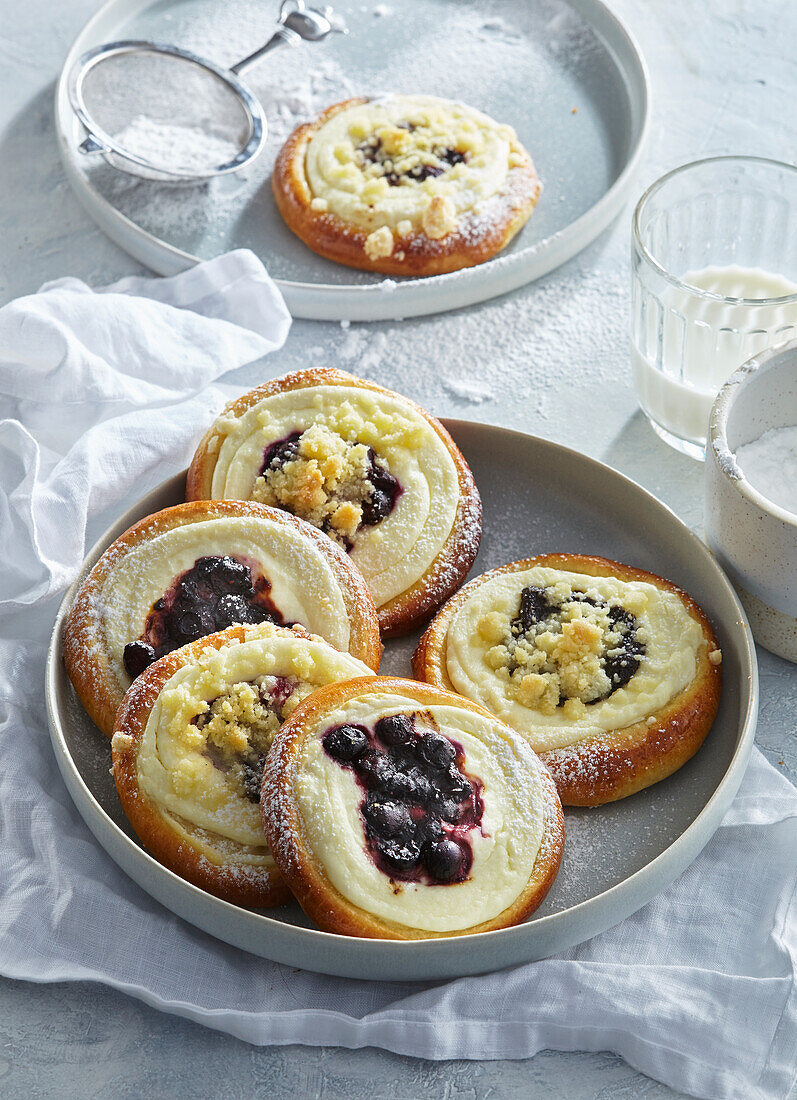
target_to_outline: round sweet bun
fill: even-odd
[[[529,219],[542,189],[531,158],[516,137],[514,130],[465,105],[431,96],[392,95],[378,98],[354,98],[330,106],[313,121],[298,127],[280,150],[271,179],[278,208],[289,228],[312,250],[326,258],[348,266],[390,275],[429,276],[483,263],[505,247]]]
[[[377,670],[382,650],[376,610],[362,577],[347,555],[311,525],[283,511],[251,502],[233,500],[192,502],[167,508],[136,523],[108,548],[86,578],[67,619],[64,648],[66,669],[86,710],[100,729],[110,737],[118,707],[135,676],[149,663],[181,645],[237,622],[271,621],[301,625]]]
[[[268,382],[231,403],[202,438],[188,471],[187,499],[252,498],[296,512],[325,531],[345,549],[364,576],[376,606],[383,636],[400,636],[424,622],[461,585],[477,554],[481,533],[481,502],[471,473],[459,449],[439,421],[404,396],[335,369],[307,369]]]
[[[711,623],[691,597],[670,581],[639,569],[599,557],[550,553],[511,563],[484,574],[463,587],[441,610],[422,637],[413,658],[414,676],[437,687],[457,691],[489,708],[526,738],[552,773],[564,805],[596,806],[625,797],[668,777],[694,755],[706,737],[718,710],[721,687],[721,655]]]
[[[111,742],[114,778],[122,807],[137,835],[157,860],[184,879],[225,900],[246,906],[267,907],[285,904],[291,896],[271,854],[262,831],[258,804],[262,767],[271,741],[282,720],[314,689],[338,679],[364,674],[368,666],[296,627],[290,629],[265,623],[254,626],[234,626],[171,652],[147,668],[131,686],[118,713]]]
[[[527,744],[486,710],[456,695],[412,681],[389,678],[364,678],[322,688],[301,704],[276,736],[264,770],[261,806],[265,830],[277,863],[301,905],[322,930],[360,937],[416,940],[490,931],[520,922],[541,904],[557,873],[564,845],[564,815],[551,777]]]

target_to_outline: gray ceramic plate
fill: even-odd
[[[48,662],[46,690],[53,743],[61,772],[78,808],[98,841],[136,882],[175,913],[221,939],[259,955],[301,968],[363,979],[433,979],[483,972],[546,956],[602,932],[640,907],[683,871],[712,836],[739,785],[752,746],[758,703],[757,669],[753,645],[743,612],[728,581],[702,543],[662,504],[636,484],[605,465],[547,441],[487,425],[448,420],[447,425],[472,468],[484,501],[484,537],[474,572],[544,551],[590,552],[635,564],[670,578],[688,590],[706,610],[716,627],[723,653],[724,690],[719,715],[701,751],[671,778],[626,800],[599,809],[566,811],[566,849],[560,874],[543,906],[522,926],[468,937],[405,943],[350,939],[314,930],[297,907],[258,913],[227,904],[193,887],[156,863],[139,845],[122,814],[109,772],[110,746],[85,715],[62,666],[62,624],[83,576],[111,540],[142,516],[183,499],[184,479],[176,476],[139,502],[102,538],[86,559],[84,571],[66,596],[55,625]],[[388,645],[381,671],[407,675],[416,637]]]
[[[627,200],[644,141],[648,117],[648,78],[638,47],[620,20],[601,0],[393,0],[334,0],[335,9],[344,14],[352,34],[271,54],[245,77],[266,109],[270,135],[263,156],[246,171],[199,186],[181,187],[136,180],[76,150],[85,135],[69,104],[66,79],[76,59],[96,44],[122,38],[152,38],[186,47],[225,66],[245,56],[271,34],[279,0],[109,0],[84,27],[67,56],[56,92],[56,126],[64,168],[79,199],[105,232],[133,257],[166,276],[233,248],[250,248],[261,258],[282,291],[293,316],[332,320],[395,319],[461,307],[514,289],[565,262],[606,228]],[[293,128],[328,105],[354,95],[389,91],[429,93],[464,101],[513,126],[532,155],[544,185],[543,196],[528,224],[499,256],[485,264],[448,275],[392,282],[324,260],[304,246],[285,226],[272,199],[269,178],[275,155]]]

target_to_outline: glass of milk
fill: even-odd
[[[632,308],[631,347],[634,381],[640,404],[656,432],[675,448],[702,460],[712,402],[722,384],[739,365],[765,348],[797,337],[797,166],[754,157],[723,156],[687,164],[663,176],[644,193],[635,210],[632,228]]]

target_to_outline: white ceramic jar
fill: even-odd
[[[737,589],[746,611],[756,640],[768,650],[797,663],[797,515],[765,497],[746,478],[735,458],[738,448],[761,437],[766,431],[797,425],[797,339],[758,354],[737,370],[721,388],[712,408],[705,471],[705,500],[704,519],[706,540]]]

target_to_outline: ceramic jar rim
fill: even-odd
[[[797,338],[773,346],[752,357],[740,366],[721,387],[713,404],[710,418],[708,440],[716,459],[716,465],[721,475],[740,495],[761,512],[770,515],[793,529],[797,537],[797,515],[766,497],[751,485],[740,468],[742,474],[740,478],[733,477],[720,458],[721,452],[732,454],[727,437],[727,420],[734,402],[763,368],[784,356],[792,359],[797,370]]]

